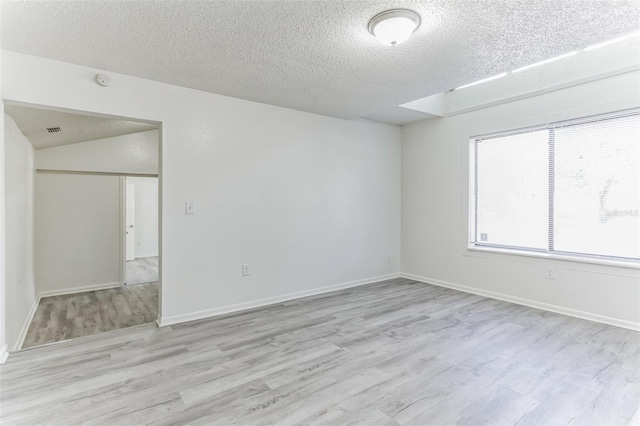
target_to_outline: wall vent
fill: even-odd
[[[54,133],[61,132],[61,128],[59,127],[51,127],[44,129],[49,133]]]

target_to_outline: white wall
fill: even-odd
[[[0,122],[0,133],[1,137],[0,144],[0,164],[2,168],[0,172],[0,271],[5,271],[5,245],[6,241],[5,234],[5,191],[4,178],[5,138],[4,132],[5,126],[4,121],[4,104],[0,102],[0,112],[2,112],[3,118]],[[6,298],[5,277],[5,273],[0,273],[0,364],[4,363],[8,356],[8,347],[6,339]],[[0,67],[1,65],[1,54],[0,56]],[[0,89],[2,84],[0,79]]]
[[[64,292],[117,284],[120,280],[120,209],[119,180],[118,176],[69,175],[37,173],[37,254],[36,283],[39,292]],[[72,171],[158,174],[159,130],[148,131],[50,148],[35,151],[35,165],[37,169]],[[157,178],[127,178],[135,181],[140,190],[136,195],[136,214],[139,218],[136,233],[136,250],[145,255],[158,255],[158,199]]]
[[[469,136],[634,107],[640,105],[640,73],[637,71],[552,92],[542,95],[447,118],[435,118],[404,127],[402,134],[402,270],[410,276],[451,286],[466,286],[468,290],[510,299],[630,327],[640,328],[640,270],[518,256],[467,251],[469,166],[468,141]],[[555,267],[556,280],[544,280],[544,266]]]
[[[87,171],[130,173],[158,174],[158,168],[159,130],[148,131],[56,147],[37,150],[35,154],[35,165],[37,169],[58,170]]]
[[[120,181],[118,176],[36,173],[36,280],[38,293],[59,292],[91,286],[118,285],[120,280]]]
[[[150,177],[126,177],[127,184],[133,184],[135,189],[135,258],[143,257],[158,256],[158,179]]]
[[[325,287],[386,276],[399,272],[400,235],[400,129],[394,126],[375,123],[347,121],[226,97],[112,73],[112,85],[106,89],[93,81],[97,70],[2,50],[2,97],[9,100],[162,122],[161,175],[162,232],[161,237],[161,311],[164,322],[182,320],[290,295],[316,291]],[[252,263],[253,275],[241,277],[241,263]],[[184,201],[194,201],[196,215],[185,215]],[[387,253],[393,254],[393,261],[387,264]]]
[[[34,280],[34,237],[33,233],[34,209],[34,151],[32,145],[21,132],[12,118],[4,114],[4,169],[5,191],[4,196],[6,225],[5,230],[5,295],[7,302],[5,306],[6,312],[6,341],[10,350],[14,350],[22,329],[25,325],[36,299],[36,292]]]

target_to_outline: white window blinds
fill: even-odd
[[[472,212],[474,230],[471,243],[476,246],[495,247],[632,260],[640,260],[640,109],[621,112],[480,137],[472,138],[473,162],[473,188],[474,200]]]

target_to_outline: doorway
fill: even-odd
[[[13,194],[25,202],[4,203],[15,211],[15,215],[6,217],[5,226],[27,237],[16,241],[15,253],[34,254],[11,264],[16,276],[21,273],[27,279],[10,281],[6,292],[9,297],[4,316],[10,352],[119,329],[156,322],[160,309],[159,302],[161,281],[159,201],[161,125],[156,122],[41,106],[5,102],[5,143],[11,148],[5,158],[6,163],[21,165],[5,172],[5,181],[9,187],[5,194]],[[123,198],[126,190],[122,183],[125,178],[132,180],[132,226],[140,234],[131,240],[133,262],[143,258],[153,272],[134,286],[125,285],[123,262],[125,258]],[[140,179],[154,189],[152,199],[153,220],[137,219],[135,204],[136,192],[145,195],[145,190],[136,191],[135,179]],[[33,220],[13,221],[12,217],[24,217],[25,207],[32,212]],[[136,243],[148,228],[153,228],[153,237]],[[17,244],[26,240],[34,249],[23,250]],[[141,207],[138,213],[144,213],[146,207]]]
[[[123,178],[122,188],[124,189],[123,206],[124,227],[122,231],[124,235],[124,285],[133,285],[157,282],[159,280],[158,259],[158,177],[151,177],[129,176]]]

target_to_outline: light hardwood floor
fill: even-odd
[[[155,282],[159,281],[158,256],[139,258],[126,262],[126,283],[130,285]]]
[[[41,298],[26,335],[22,349],[30,348],[80,337],[155,322],[157,318],[158,294],[158,283],[153,283],[122,287]]]
[[[94,336],[12,354],[0,371],[1,422],[7,424],[95,424],[118,425],[165,424],[270,425],[317,424],[444,425],[453,424],[486,425],[628,425],[640,405],[640,333],[401,279],[292,301],[231,315],[161,328],[146,326]]]

